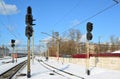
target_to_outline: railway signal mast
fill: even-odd
[[[11,47],[13,48],[12,57],[12,63],[14,63],[14,53],[15,41],[14,39],[11,39]]]
[[[86,44],[87,48],[87,55],[86,64],[86,68],[87,70],[86,71],[87,75],[90,75],[89,64],[89,59],[90,55],[89,57],[90,53],[89,48],[90,48],[89,43],[90,39],[91,41],[93,37],[91,31],[92,33],[93,27],[93,23],[89,22],[88,21],[87,25],[86,29],[87,27],[87,32],[86,36],[87,40]]]
[[[25,18],[26,25],[25,34],[28,39],[28,50],[27,48],[28,52],[27,67],[27,77],[30,78],[31,77],[31,73],[30,75],[31,72],[30,67],[30,37],[34,36],[33,35],[33,27],[32,26],[36,24],[33,24],[33,21],[35,21],[33,18],[32,13],[32,9],[29,5],[27,9],[26,20]]]

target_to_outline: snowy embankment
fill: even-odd
[[[120,53],[120,50],[112,52],[113,53]]]
[[[90,70],[90,75],[87,75],[86,72],[86,67],[85,67],[78,65],[70,63],[63,63],[58,60],[59,61],[55,60],[47,60],[43,57],[35,57],[34,63],[33,64],[31,59],[31,77],[29,79],[84,79],[82,78],[87,79],[120,79],[120,71],[110,70],[100,68],[92,67],[88,70]],[[27,66],[20,72],[18,73],[21,74],[26,74],[25,76],[19,76],[15,79],[28,79],[27,77]],[[48,67],[53,71],[51,71],[42,65],[40,64],[45,63],[51,66],[55,66],[53,67],[60,69],[58,70],[57,70],[51,67],[52,68]],[[60,72],[63,71],[73,74],[71,75],[70,75]],[[55,72],[60,73],[58,74],[55,73]],[[59,74],[62,74],[62,76],[60,75]],[[77,75],[75,76],[72,75]]]
[[[86,67],[85,67],[78,65],[70,63],[62,63],[56,60],[57,61],[53,60],[49,60],[44,62],[46,63],[57,68],[65,71],[76,75],[82,77],[84,77],[86,79],[120,79],[120,71],[112,70],[105,69],[94,67],[89,68],[90,72],[90,75],[87,75],[86,72]],[[80,79],[78,78],[73,78],[76,79]]]

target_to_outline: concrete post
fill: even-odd
[[[30,38],[28,38],[28,53],[27,66],[27,77],[30,78],[31,76],[30,72],[31,74],[30,65]]]

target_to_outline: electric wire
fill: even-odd
[[[86,22],[87,21],[91,19],[104,12],[108,10],[109,9],[110,9],[115,6],[120,2],[116,1],[115,0],[115,4],[113,4],[107,7],[93,15],[85,19],[79,23],[74,26],[73,26],[67,30],[64,31],[60,34],[63,34],[67,31],[78,26],[79,25]]]
[[[18,31],[14,30],[15,31],[10,30],[10,27],[9,27],[4,23],[1,21],[1,23],[4,27],[5,25],[6,30],[14,37],[17,39],[19,39],[23,40],[23,37],[22,39],[21,35]],[[2,0],[0,1],[2,2],[0,2],[3,8],[6,15],[7,19],[10,24],[11,21],[9,15],[8,16],[7,10],[4,3],[3,4]],[[11,3],[12,3],[12,2],[11,1]]]
[[[12,32],[11,31],[9,28],[10,27],[7,27],[1,20],[1,24],[5,26],[6,30],[8,30],[8,32],[16,38],[18,37]]]
[[[10,34],[12,35],[16,38],[18,37],[8,28],[10,27],[7,27],[2,21],[2,23],[8,31],[8,32],[12,33]],[[8,14],[7,16],[7,11],[2,1],[3,0],[1,0],[1,4],[5,12],[8,19],[8,21],[10,21],[9,18]]]
[[[66,18],[73,10],[79,6],[80,2],[80,0],[76,5],[71,8],[64,16],[63,14],[63,17],[57,21],[54,25],[55,26],[60,22],[62,22],[64,18]]]
[[[14,32],[10,30],[9,27],[8,27],[3,23],[2,23],[8,31],[8,32],[12,33],[11,34],[12,35],[17,39],[19,37],[21,37],[20,33],[17,31],[13,31],[17,33],[13,33]],[[2,1],[3,0],[1,0],[1,4],[4,10],[7,17],[9,23],[11,21],[9,16],[7,12],[7,10],[5,6]]]
[[[112,8],[118,4],[120,2],[117,0],[113,0],[115,3],[101,10],[95,14],[94,14],[91,16],[85,19],[79,23],[74,26],[73,26],[70,28],[69,28],[66,30],[60,33],[60,35],[64,35],[66,33],[68,33],[66,32],[73,28],[77,27],[78,25],[82,24],[91,19],[104,12]],[[68,36],[64,38],[70,37]]]

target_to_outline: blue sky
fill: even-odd
[[[45,39],[49,37],[49,36],[42,34],[41,33],[41,32],[45,32],[51,35],[53,30],[59,32],[62,37],[63,32],[66,31],[71,28],[79,29],[83,35],[84,36],[86,32],[86,23],[88,22],[92,22],[94,28],[92,32],[93,36],[93,42],[98,42],[98,37],[101,37],[101,41],[104,42],[109,42],[109,40],[110,36],[114,35],[116,37],[120,37],[120,6],[119,2],[117,5],[113,0],[4,0],[0,0],[0,45],[6,45],[12,40],[10,39],[14,39],[20,42],[20,44],[25,44],[27,43],[27,39],[25,35],[25,20],[26,10],[28,6],[31,6],[32,8],[33,14],[33,18],[37,19],[36,20],[34,23],[37,25],[33,26],[34,28],[35,34],[35,44],[39,44],[39,40]],[[99,14],[92,18],[88,19],[86,18],[88,18],[103,10],[112,5],[116,5],[112,7]]]

